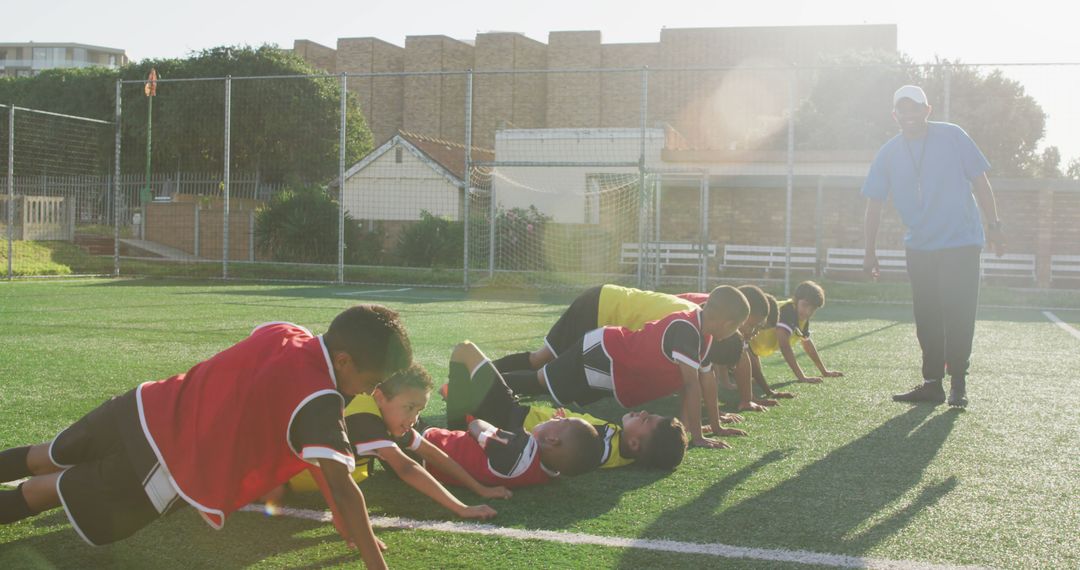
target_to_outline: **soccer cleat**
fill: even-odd
[[[922,383],[906,393],[893,395],[893,400],[899,402],[927,402],[937,404],[943,403],[946,399],[942,385],[940,381],[934,382],[926,382]]]
[[[966,407],[968,403],[966,395],[966,379],[962,377],[956,377],[951,379],[951,387],[947,402],[950,407]]]

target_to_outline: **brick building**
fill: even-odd
[[[497,32],[477,34],[474,39],[462,41],[439,35],[408,36],[403,47],[374,38],[339,38],[334,49],[306,40],[295,40],[294,52],[316,67],[332,73],[417,73],[410,76],[397,75],[349,78],[348,88],[360,98],[362,109],[378,144],[403,130],[452,141],[464,140],[465,70],[475,70],[473,144],[493,148],[496,130],[503,128],[640,128],[641,68],[734,67],[748,65],[808,65],[829,57],[855,51],[896,51],[896,25],[834,26],[662,29],[659,42],[603,44],[601,31],[553,31],[545,44],[516,33]],[[686,113],[702,95],[719,89],[728,74],[724,71],[688,73],[657,71],[650,74],[648,121],[650,125],[671,124],[696,146],[730,146],[729,140],[696,131],[703,122],[700,113]],[[524,73],[566,69],[566,73]],[[502,75],[495,71],[517,71]]]

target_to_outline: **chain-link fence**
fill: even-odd
[[[611,282],[647,287],[672,286],[703,290],[725,280],[770,279],[791,283],[807,276],[860,278],[865,201],[859,191],[876,150],[898,132],[891,113],[894,88],[909,82],[924,86],[934,110],[930,119],[957,123],[972,136],[992,164],[991,179],[1010,240],[1009,257],[986,264],[986,279],[1024,286],[1075,286],[1080,252],[1080,109],[1052,87],[1080,73],[1080,66],[980,66],[937,63],[929,65],[869,65],[501,71],[438,70],[426,72],[158,80],[156,96],[148,97],[142,81],[117,84],[117,117],[110,123],[0,106],[4,191],[5,254],[10,277],[64,272],[62,268],[22,262],[40,251],[71,272],[469,287],[495,285],[572,286]],[[890,207],[877,242],[885,273],[903,279],[903,226]],[[37,221],[56,225],[55,233],[33,233]]]

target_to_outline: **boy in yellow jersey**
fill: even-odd
[[[778,315],[775,327],[762,329],[750,340],[751,358],[754,367],[755,379],[763,380],[760,370],[760,357],[767,356],[779,349],[799,382],[812,383],[821,383],[822,377],[827,378],[843,376],[842,372],[829,370],[823,363],[810,336],[810,320],[813,314],[826,303],[824,290],[814,281],[805,281],[796,288],[793,298],[778,303]],[[820,371],[821,377],[808,377],[798,363],[792,349],[796,342],[801,342],[805,351]]]
[[[494,361],[495,368],[504,373],[519,370],[537,370],[567,350],[587,332],[605,326],[621,326],[631,330],[640,330],[645,323],[661,319],[675,312],[693,310],[700,308],[694,302],[664,293],[606,284],[589,289],[577,297],[552,327],[544,340],[544,346],[534,351],[511,354]]]
[[[510,497],[510,491],[503,487],[483,485],[467,473],[460,465],[438,448],[420,436],[413,427],[420,412],[426,406],[432,387],[431,379],[421,367],[415,366],[380,383],[371,395],[360,394],[344,410],[346,432],[356,457],[356,468],[352,474],[355,481],[361,484],[369,475],[372,462],[377,458],[394,470],[397,475],[411,486],[461,517],[468,519],[488,519],[497,513],[487,505],[468,506],[461,502],[422,466],[406,454],[406,450],[413,452],[429,466],[449,475],[479,496],[489,499]],[[310,469],[293,477],[287,484],[292,491],[312,491],[323,488],[318,470]],[[327,499],[337,514],[328,494]]]
[[[643,411],[629,412],[623,416],[621,426],[589,415],[570,412],[563,409],[537,405],[527,406],[519,404],[497,369],[475,345],[467,341],[455,347],[450,364],[450,380],[446,392],[448,425],[453,428],[464,424],[468,416],[486,421],[499,428],[515,430],[521,427],[530,433],[536,426],[555,418],[580,418],[593,425],[602,438],[604,446],[600,461],[600,468],[613,468],[636,463],[643,466],[664,469],[673,469],[682,461],[687,445],[687,434],[678,418],[660,416]]]

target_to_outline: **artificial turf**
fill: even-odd
[[[814,337],[825,363],[847,375],[816,386],[788,383],[791,376],[779,355],[764,360],[767,377],[798,395],[770,412],[746,415],[749,438],[728,438],[734,449],[719,451],[692,449],[681,467],[671,475],[627,467],[517,491],[511,501],[494,503],[500,526],[837,554],[938,563],[1012,567],[1076,568],[1080,563],[1080,514],[1080,417],[1074,379],[1080,364],[1080,341],[1048,321],[1038,309],[980,309],[969,388],[972,405],[965,411],[892,403],[888,396],[917,382],[919,355],[908,305],[831,301],[815,316]],[[174,375],[242,338],[258,322],[291,320],[321,332],[340,310],[354,302],[381,302],[401,311],[418,359],[441,383],[453,344],[469,338],[492,356],[536,346],[571,297],[550,292],[420,290],[364,294],[364,288],[130,280],[83,280],[42,283],[0,283],[0,448],[45,441],[104,400],[144,381]],[[118,545],[92,549],[81,542],[59,510],[0,529],[0,567],[305,567],[339,566],[355,561],[328,524],[238,512],[221,532],[212,531],[188,509],[158,522]],[[779,567],[777,563],[423,531],[381,530],[391,567],[699,567],[723,564],[754,568]],[[362,486],[372,513],[423,519],[452,519],[452,515],[381,470]],[[443,423],[443,405],[435,396],[423,416],[432,424]],[[615,419],[623,412],[610,401],[591,406],[589,412]],[[1080,326],[1080,306],[1055,312],[1064,322]],[[295,507],[322,508],[320,497],[293,497]],[[674,398],[646,407],[673,414]],[[463,501],[477,503],[476,496],[460,490]]]

